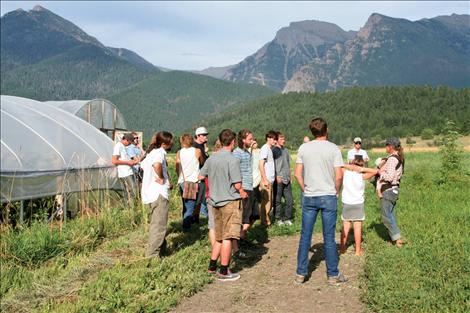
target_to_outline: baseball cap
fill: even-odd
[[[363,143],[362,142],[362,141],[360,137],[355,137],[353,141],[354,143],[359,142]]]
[[[207,135],[208,133],[207,129],[204,127],[199,127],[195,130],[195,134],[196,136],[201,135]]]
[[[388,138],[385,143],[386,147],[388,145],[390,145],[396,148],[401,146],[401,144],[398,138],[394,137],[390,137],[392,138]]]

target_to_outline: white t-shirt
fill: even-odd
[[[351,161],[355,159],[355,155],[360,155],[362,156],[364,161],[366,162],[369,161],[369,157],[366,151],[362,149],[357,150],[354,148],[350,150],[349,150],[347,155],[348,161]]]
[[[149,204],[157,200],[160,195],[161,195],[168,200],[169,194],[169,189],[170,185],[169,183],[167,166],[166,157],[166,151],[162,148],[157,149],[153,149],[141,163],[141,168],[143,169],[144,173],[142,181],[142,188],[141,192],[142,202],[145,204]],[[155,171],[153,167],[155,163],[162,163],[162,170],[163,174],[164,184],[162,185],[156,182],[157,178],[160,178]]]
[[[272,151],[268,144],[264,144],[261,149],[260,152],[260,160],[264,160],[266,161],[264,165],[265,173],[267,178],[270,183],[274,182],[275,176],[275,167],[273,155]]]
[[[114,146],[113,152],[113,156],[119,156],[119,160],[123,160],[127,161],[131,158],[128,156],[126,148],[123,143],[119,142]],[[124,165],[117,165],[118,175],[119,179],[120,178],[126,177],[134,174],[133,173],[131,166],[122,164]]]
[[[342,200],[343,203],[352,205],[356,204],[360,204],[364,203],[364,198],[365,182],[361,173],[346,170],[344,173],[343,179]]]
[[[343,166],[343,161],[340,149],[335,144],[325,140],[315,140],[302,144],[299,149],[297,157],[296,164],[303,164],[304,180],[305,189],[303,194],[308,197],[331,195],[336,195],[335,178],[336,177],[335,168]]]

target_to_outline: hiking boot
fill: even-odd
[[[328,283],[332,285],[334,285],[347,282],[349,280],[341,273],[340,273],[336,276],[329,276],[328,279]]]
[[[298,275],[297,273],[295,280],[294,279],[295,283],[300,284],[304,283],[306,281],[306,277],[302,275]]]
[[[286,220],[285,222],[284,220],[284,225],[288,226],[292,226],[293,224],[291,220]]]
[[[239,279],[240,277],[241,276],[237,273],[233,273],[229,270],[228,270],[226,275],[221,274],[219,270],[219,272],[217,272],[217,279],[220,281],[235,281]]]

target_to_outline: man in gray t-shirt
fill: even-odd
[[[308,273],[308,255],[311,243],[312,234],[317,215],[321,212],[322,218],[323,235],[328,281],[332,283],[341,283],[347,280],[338,270],[338,254],[335,239],[335,230],[337,214],[337,196],[340,192],[342,181],[342,169],[343,163],[341,153],[338,147],[327,140],[327,122],[321,118],[314,118],[309,125],[315,140],[303,144],[299,149],[295,170],[295,176],[304,194],[302,209],[302,226],[297,259],[297,272],[296,283],[302,283],[306,280]]]
[[[220,256],[220,268],[217,274],[219,280],[226,281],[233,281],[239,279],[241,275],[231,272],[228,268],[230,262],[232,246],[239,239],[242,226],[242,211],[240,199],[247,197],[247,193],[242,188],[242,180],[239,160],[231,154],[235,146],[235,133],[229,129],[225,129],[219,135],[219,139],[222,145],[222,149],[218,153],[214,154],[206,161],[199,174],[199,179],[201,180],[207,177],[209,185],[209,202],[212,207],[214,217],[215,229],[215,237],[216,241],[212,247],[212,249],[208,272],[216,274],[217,262]]]

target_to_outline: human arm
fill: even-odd
[[[180,152],[179,150],[176,154],[175,163],[175,168],[177,176],[178,178],[180,175],[181,168],[180,157]]]
[[[261,183],[266,187],[270,186],[269,185],[269,182],[266,176],[265,167],[266,160],[262,159],[260,159],[259,164],[259,169],[261,176]]]
[[[233,184],[234,188],[238,191],[242,199],[244,199],[248,197],[248,195],[246,191],[245,192],[243,188],[242,187],[242,183],[240,182]]]
[[[394,180],[395,176],[395,169],[398,164],[398,160],[397,159],[393,157],[389,157],[384,165],[379,171],[382,179],[385,181],[391,182]]]
[[[335,167],[335,184],[336,192],[337,196],[339,196],[342,185],[343,176],[343,172],[342,167]]]
[[[132,166],[137,163],[138,163],[138,161],[137,159],[131,160],[123,160],[119,159],[119,155],[113,155],[111,161],[113,165],[127,165]]]
[[[165,184],[164,183],[163,172],[163,168],[162,163],[158,162],[157,162],[152,165],[152,166],[154,170],[158,177],[157,176],[156,182],[161,185]]]
[[[304,188],[305,190],[303,175],[303,164],[301,163],[297,163],[295,167],[294,174],[295,177],[303,193],[305,191]]]
[[[200,149],[196,148],[195,151],[195,155],[200,165],[204,163],[204,160]]]

